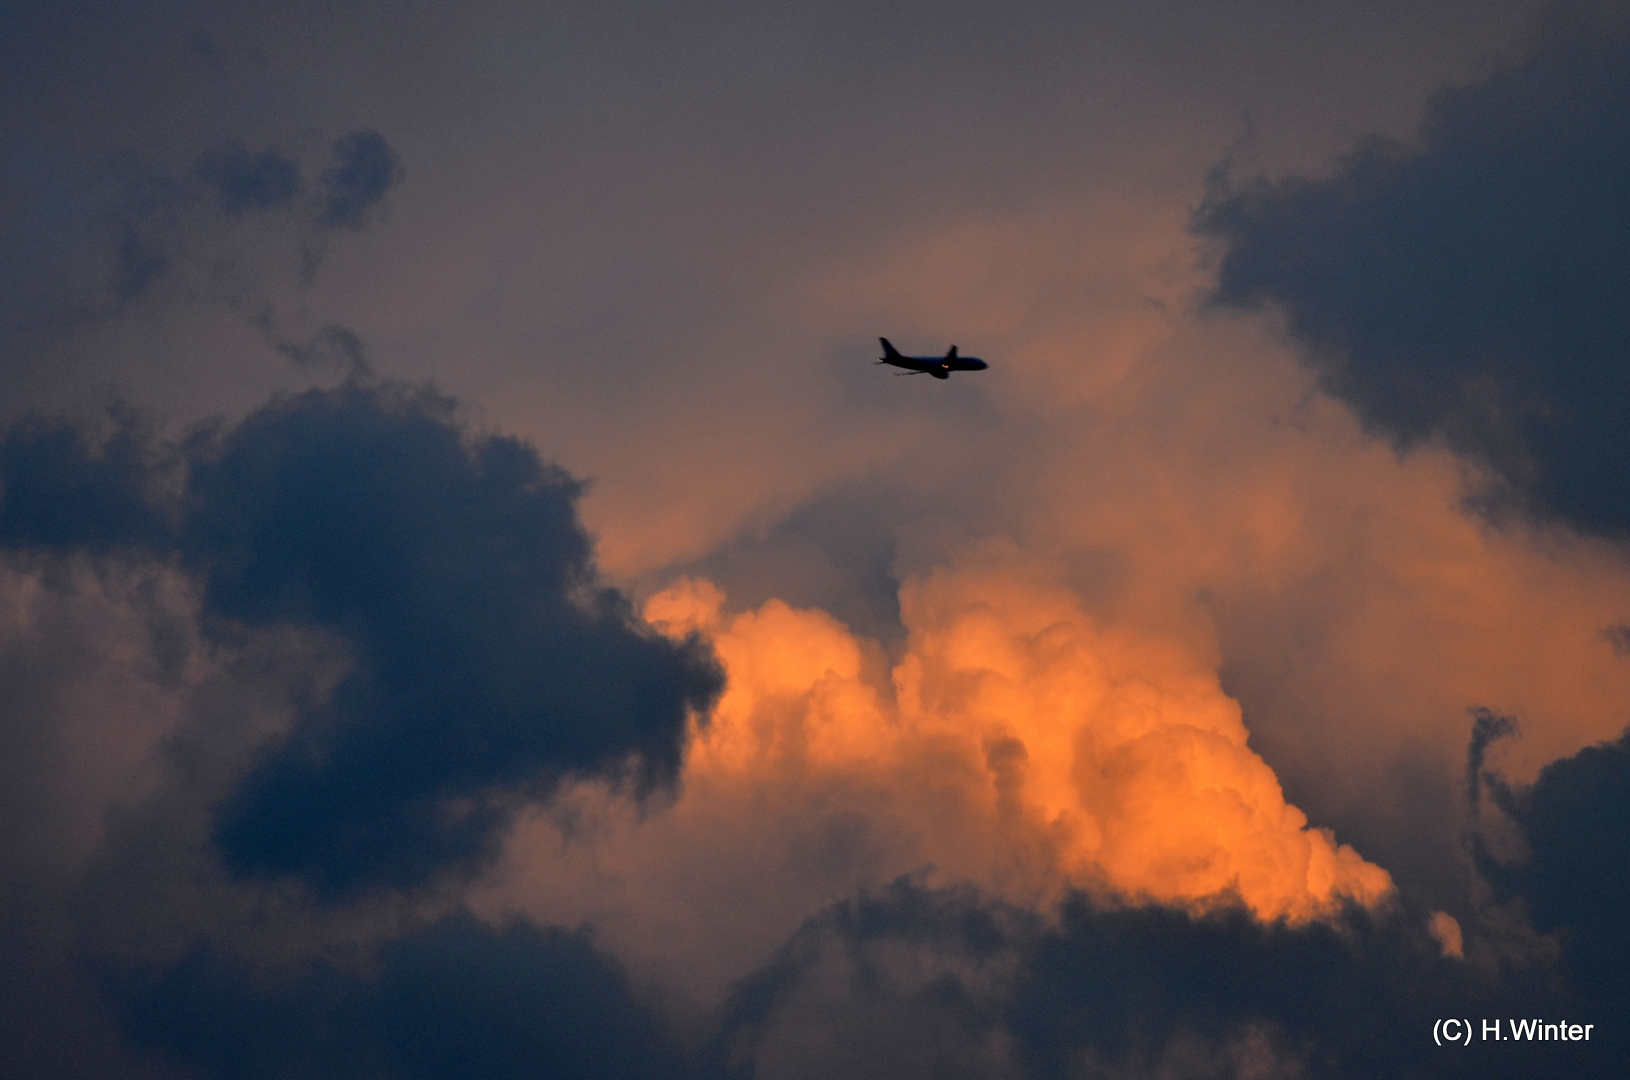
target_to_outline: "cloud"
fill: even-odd
[[[1494,802],[1522,832],[1526,850],[1510,860],[1500,857],[1479,833],[1473,839],[1480,870],[1502,898],[1520,898],[1526,905],[1536,931],[1559,936],[1571,985],[1592,1003],[1593,1014],[1617,1025],[1630,998],[1623,975],[1630,962],[1630,927],[1625,920],[1623,899],[1630,890],[1630,733],[1616,740],[1584,748],[1574,755],[1548,764],[1531,785],[1512,785],[1497,773],[1484,775]]]
[[[263,1075],[353,1068],[410,1077],[477,1065],[491,1075],[685,1075],[686,1066],[657,1009],[582,932],[520,926],[495,930],[456,916],[458,887],[417,888],[480,860],[509,814],[567,777],[604,776],[627,799],[674,779],[687,717],[717,694],[718,673],[705,647],[658,637],[597,574],[574,508],[580,486],[519,441],[466,431],[449,401],[428,390],[350,383],[336,390],[276,399],[239,423],[198,430],[177,444],[159,444],[131,410],[118,410],[99,433],[36,417],[14,426],[0,443],[0,607],[8,807],[1,830],[6,1051],[38,1074]],[[406,906],[391,899],[396,887],[416,891]]]
[[[224,407],[236,418],[178,444],[96,435],[54,450],[48,421],[20,433],[15,520],[7,714],[19,729],[29,845],[71,816],[81,866],[5,912],[40,964],[8,1001],[101,969],[130,1034],[180,1070],[324,1073],[539,1064],[552,1019],[550,994],[622,983],[579,1022],[643,1047],[656,1010],[690,1036],[714,1032],[736,1073],[1247,1076],[1511,1071],[1509,1059],[1427,1057],[1426,1003],[1550,1007],[1566,998],[1505,991],[1555,976],[1542,940],[1505,941],[1469,892],[1463,851],[1466,706],[1480,701],[1523,719],[1522,775],[1618,728],[1629,667],[1597,633],[1630,617],[1622,559],[1604,546],[1481,527],[1456,513],[1460,462],[1436,446],[1399,460],[1247,318],[1193,310],[1187,219],[1206,165],[1245,106],[1293,162],[1324,157],[1327,133],[1411,118],[1420,91],[1496,40],[1514,5],[1388,5],[1288,19],[1281,3],[1234,11],[1043,11],[997,29],[971,8],[924,27],[906,13],[828,11],[790,33],[777,13],[674,21],[494,6],[404,23],[318,8],[247,22],[163,11],[29,29],[0,82],[82,87],[23,111],[96,170],[109,148],[138,144],[191,201],[133,218],[127,298],[95,309],[96,327],[9,352],[53,391],[2,393],[16,407],[74,408],[103,379],[170,410],[178,426]],[[618,747],[679,747],[674,784],[641,797],[616,752],[571,769],[558,733],[527,728],[532,744],[492,764],[541,677],[628,676],[550,618],[530,619],[524,567],[584,566],[581,548],[488,511],[505,500],[588,513],[604,558],[643,600],[685,559],[728,595],[705,620],[732,678],[714,725],[640,723]],[[366,360],[439,379],[595,487],[499,481],[484,438],[433,404],[371,394]],[[923,389],[863,364],[877,324],[993,357],[992,377]],[[98,187],[94,260],[49,226],[43,182],[0,208],[112,298],[121,236]],[[405,126],[430,153],[402,190],[362,147],[330,153],[337,133]],[[157,791],[74,783],[87,762],[143,756],[161,760]],[[393,219],[310,289],[287,265],[384,216]],[[172,583],[179,615],[146,630],[124,572]],[[353,387],[258,408],[268,392],[337,370]],[[68,1007],[40,1004],[28,1032],[85,1032]],[[195,163],[225,146],[243,153],[205,181]],[[277,203],[276,161],[299,165],[297,192]],[[74,621],[45,617],[64,596],[85,601]],[[592,614],[598,578],[564,605]],[[1385,872],[1399,895],[1362,902]],[[764,1008],[729,997],[744,976]],[[918,871],[906,897],[878,884]]]
[[[1183,641],[1100,623],[1059,583],[1009,545],[997,545],[907,585],[900,600],[906,638],[893,658],[820,611],[795,609],[778,599],[732,614],[716,587],[685,581],[649,599],[645,617],[674,636],[701,631],[724,665],[726,686],[708,722],[693,726],[681,784],[673,798],[644,813],[598,782],[575,785],[520,815],[499,862],[470,893],[474,909],[495,920],[521,915],[541,924],[593,922],[608,946],[644,976],[709,1002],[763,961],[819,902],[926,869],[935,882],[968,882],[1015,905],[1049,907],[1068,889],[1086,890],[1107,905],[1161,904],[1197,910],[1242,904],[1261,920],[1299,923],[1332,916],[1348,904],[1384,906],[1391,898],[1391,877],[1287,803],[1272,772],[1250,748],[1237,706]]]
[[[373,210],[381,201],[388,190],[402,179],[402,166],[384,138],[375,131],[365,130],[350,133],[335,142],[332,151],[337,163],[322,174],[321,181],[325,194],[325,202],[315,219],[324,227],[358,230],[366,226]]]
[[[219,835],[230,862],[248,871],[298,872],[327,887],[418,881],[445,863],[476,858],[503,814],[481,797],[546,777],[616,768],[636,755],[654,783],[674,777],[688,711],[705,708],[719,684],[703,650],[641,633],[626,601],[592,576],[589,542],[573,515],[577,485],[517,440],[491,437],[466,450],[443,401],[424,393],[400,396],[349,387],[307,395],[260,411],[194,461],[184,552],[209,572],[205,611],[256,624],[285,620],[322,626],[347,636],[357,651],[359,672],[336,689],[334,703],[304,719],[288,743],[262,762],[223,809]],[[452,799],[477,799],[462,817],[449,813]]]
[[[267,302],[249,322],[275,350],[300,369],[337,371],[354,380],[366,379],[373,373],[361,337],[349,328],[335,324],[324,325],[303,341],[290,337],[279,328],[272,305]]]
[[[1036,918],[1025,911],[983,901],[974,889],[926,889],[919,880],[902,879],[883,889],[838,902],[800,927],[765,966],[740,983],[727,1006],[711,1054],[717,1063],[765,1080],[829,1075],[984,1077],[1022,1076],[1005,1015],[1028,945],[1039,933]]]
[[[680,567],[682,574],[715,581],[738,607],[756,607],[773,598],[797,607],[823,610],[863,637],[893,642],[904,632],[899,621],[899,579],[894,565],[898,554],[897,515],[918,501],[911,489],[894,484],[854,482],[802,502],[781,521],[761,532],[749,531],[716,548],[706,558]]]
[[[1399,909],[1377,916],[1352,908],[1333,921],[1264,924],[1237,907],[1194,913],[1165,907],[1107,908],[1080,894],[1068,897],[1056,921],[1004,904],[968,888],[931,888],[913,878],[836,903],[800,929],[763,970],[743,981],[731,1001],[715,1050],[719,1058],[762,1080],[825,1075],[954,1076],[1047,1078],[1165,1076],[1186,1078],[1435,1076],[1538,1077],[1554,1073],[1559,1049],[1581,1075],[1612,1076],[1622,1052],[1602,1041],[1586,1047],[1433,1044],[1432,1022],[1442,1016],[1578,1008],[1530,971],[1492,975],[1443,956],[1423,912]]]
[[[214,190],[220,211],[232,217],[288,206],[299,192],[301,181],[298,163],[270,149],[253,155],[241,142],[232,142],[200,157],[194,167],[195,177]]]
[[[408,886],[425,882],[446,866],[479,860],[509,810],[504,793],[541,792],[564,776],[631,769],[640,785],[664,784],[675,777],[688,713],[708,707],[719,681],[705,650],[693,642],[670,642],[641,627],[627,600],[598,581],[574,506],[580,487],[516,439],[468,437],[453,420],[453,404],[429,391],[353,384],[274,401],[232,428],[194,436],[185,446],[185,490],[171,496],[169,531],[146,450],[127,424],[95,450],[72,430],[39,422],[15,427],[0,448],[6,490],[0,521],[8,536],[37,549],[166,548],[204,579],[201,613],[217,638],[243,627],[299,626],[329,632],[348,644],[356,666],[327,699],[307,702],[286,741],[268,750],[220,808],[216,834],[228,864],[243,874],[296,875],[333,894],[379,885]]]
[[[1237,707],[1180,643],[1099,624],[1013,550],[999,546],[904,586],[901,603],[908,641],[881,694],[865,684],[860,645],[824,618],[776,604],[718,622],[715,639],[731,682],[691,761],[692,770],[756,771],[786,753],[799,753],[808,767],[911,774],[927,760],[956,761],[968,784],[961,815],[916,823],[937,860],[974,859],[959,869],[991,883],[1008,874],[1046,887],[1055,873],[1083,885],[1100,882],[1119,895],[1181,905],[1235,893],[1263,918],[1305,919],[1346,899],[1375,904],[1390,890],[1390,878],[1287,805],[1268,767],[1249,750]],[[665,607],[684,603],[683,592],[654,597],[648,610],[660,625]]]
[[[1524,63],[1438,95],[1414,144],[1373,138],[1335,164],[1328,177],[1220,183],[1194,218],[1197,232],[1221,242],[1214,303],[1233,308],[1275,307],[1328,390],[1352,406],[1368,426],[1406,447],[1439,437],[1490,470],[1500,486],[1483,498],[1597,533],[1623,537],[1630,528],[1630,460],[1617,405],[1630,391],[1630,314],[1618,285],[1630,274],[1630,149],[1620,135],[1630,103],[1630,28],[1618,14],[1562,9],[1553,14]]]
[[[46,550],[76,547],[92,551],[138,548],[161,552],[172,543],[172,527],[162,510],[158,484],[164,471],[138,412],[121,408],[113,412],[114,430],[95,445],[75,426],[36,414],[13,425],[0,441],[0,545],[10,549]]]
[[[319,961],[302,970],[268,973],[203,944],[177,963],[160,971],[132,970],[110,976],[131,1043],[161,1052],[199,1077],[249,1078],[297,1075],[386,1076],[408,1080],[456,1075],[508,1078],[681,1080],[692,1073],[682,1051],[654,1012],[585,935],[516,925],[498,931],[465,917],[449,917],[385,944],[364,971]]]
[[[1481,805],[1481,791],[1485,776],[1485,764],[1489,748],[1497,741],[1515,733],[1517,729],[1515,719],[1499,715],[1486,708],[1478,707],[1472,710],[1474,722],[1472,735],[1468,745],[1466,773],[1465,779],[1469,804],[1475,821]]]
[[[79,889],[107,839],[109,808],[150,795],[160,782],[159,745],[185,724],[197,671],[192,599],[183,576],[161,565],[119,566],[116,560],[51,560],[7,553],[0,557],[0,706],[0,929],[0,1016],[7,1076],[130,1076],[137,1065],[121,1047],[120,1033],[79,961]]]
[[[224,140],[183,165],[149,145],[120,145],[89,162],[47,144],[23,143],[0,146],[0,207],[13,202],[18,212],[0,215],[0,231],[16,248],[0,266],[0,298],[17,324],[3,327],[8,334],[62,332],[65,322],[110,317],[167,283],[182,295],[237,307],[254,306],[261,293],[257,281],[290,244],[299,252],[302,277],[309,282],[336,230],[357,233],[371,225],[388,190],[402,179],[401,163],[384,137],[374,130],[357,130],[336,139],[330,152],[334,163],[320,175],[316,191],[308,190],[299,155],[273,147],[253,152],[240,140]]]
[[[110,155],[100,177],[107,200],[105,213],[116,240],[113,289],[118,301],[130,301],[170,270],[185,227],[185,213],[197,202],[197,193],[185,183],[132,151]]]

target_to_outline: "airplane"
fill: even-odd
[[[886,338],[879,338],[885,355],[877,363],[909,369],[902,374],[929,374],[938,379],[948,379],[952,371],[968,371],[985,370],[988,366],[986,362],[974,357],[959,357],[956,346],[952,345],[945,357],[911,357],[900,354]]]

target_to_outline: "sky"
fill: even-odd
[[[1630,8],[1596,0],[767,4],[37,4],[7,5],[0,70],[0,1075],[36,1078],[977,1078],[1620,1077],[1630,1065],[1630,439]],[[880,335],[909,353],[982,356],[989,370],[918,380],[876,365]]]

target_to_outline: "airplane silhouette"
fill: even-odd
[[[986,362],[974,357],[959,357],[956,346],[952,345],[945,357],[911,357],[900,354],[886,338],[879,338],[885,355],[876,362],[907,369],[903,374],[929,374],[938,379],[948,379],[952,371],[968,371],[985,370],[988,366]]]

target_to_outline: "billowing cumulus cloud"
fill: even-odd
[[[0,494],[0,1058],[27,1076],[1357,1077],[1623,1075],[1618,917],[1630,576],[1601,485],[1566,486],[1580,460],[1612,451],[1601,405],[1574,399],[1621,329],[1604,307],[1618,194],[1623,35],[1599,12],[1563,8],[1517,53],[1532,0],[1216,5],[905,9],[469,4],[450,14],[295,3],[274,12],[25,4],[0,44]],[[1592,1042],[1437,1047],[1432,1024],[1444,1016],[1594,1023]],[[992,367],[945,383],[890,377],[867,362],[879,332],[918,352],[958,345]]]
[[[1392,897],[1391,877],[1287,804],[1273,772],[1249,749],[1238,707],[1182,643],[1100,626],[1063,590],[1004,549],[907,585],[901,601],[908,634],[902,657],[889,666],[878,643],[858,639],[823,612],[793,609],[778,600],[732,616],[719,610],[723,597],[708,583],[684,582],[650,599],[645,615],[674,635],[702,631],[725,665],[726,688],[709,720],[695,729],[678,797],[655,813],[641,814],[594,783],[523,816],[496,872],[476,893],[478,908],[497,918],[520,912],[542,922],[591,920],[652,978],[679,978],[710,997],[744,975],[808,914],[809,897],[833,897],[924,869],[943,881],[969,881],[1016,904],[1051,904],[1070,888],[1090,891],[1106,904],[1158,904],[1197,911],[1242,904],[1259,919],[1304,923],[1353,905],[1380,908]]]
[[[990,535],[1006,536],[1101,623],[1180,641],[1241,705],[1251,747],[1271,766],[1290,803],[1392,874],[1399,887],[1462,918],[1472,873],[1461,846],[1467,708],[1482,704],[1519,716],[1529,737],[1502,750],[1513,773],[1530,779],[1545,762],[1622,731],[1630,671],[1602,634],[1630,604],[1621,556],[1609,545],[1562,531],[1495,530],[1461,511],[1468,462],[1437,446],[1400,457],[1318,388],[1292,355],[1253,323],[1185,308],[1204,281],[1179,254],[1183,217],[1131,197],[1071,214],[1061,210],[954,230],[906,247],[870,274],[826,267],[810,294],[874,309],[959,320],[1003,345],[1001,376],[989,392],[1024,422],[998,423],[956,392],[929,399],[945,418],[873,479],[810,502],[850,527],[839,536],[875,560],[878,516],[889,522],[888,576],[870,574],[842,593],[822,564],[841,548],[793,515],[782,530],[753,535],[694,571],[714,576],[734,604],[762,604],[771,576],[763,563],[779,558],[788,599],[860,620],[889,647],[905,632],[879,618],[889,581],[929,575]],[[1078,305],[1045,293],[1064,266],[1080,274]],[[914,422],[917,397],[876,391]],[[1169,227],[1173,249],[1153,243]]]
[[[424,915],[401,928],[386,891],[419,888],[480,861],[507,815],[568,777],[608,775],[630,799],[673,782],[687,720],[717,694],[718,674],[704,646],[661,638],[597,574],[574,508],[578,485],[519,441],[469,433],[433,391],[349,385],[272,402],[240,423],[197,432],[182,445],[158,443],[127,410],[99,433],[37,417],[13,427],[0,454],[0,516],[5,520],[4,627],[0,648],[10,799],[5,828],[8,998],[1,1005],[18,1059],[49,1075],[75,1061],[116,1075],[145,1052],[205,1075],[280,1075],[285,1068],[435,1070],[478,1054],[498,1072],[553,1067],[574,1075],[670,1075],[678,1054],[653,1011],[585,935],[517,928],[502,934],[448,916],[443,893],[427,892]],[[445,1011],[449,984],[466,985],[465,1017],[488,1016],[495,1034],[475,1041],[466,1021]],[[358,970],[355,950],[394,940],[371,970]],[[327,1038],[337,1009],[356,1026],[341,1042]],[[557,1016],[549,1031],[524,1020],[534,1006]],[[537,990],[532,1005],[506,995],[527,983]],[[508,1001],[509,1022],[488,1015],[496,997]]]
[[[1047,887],[1051,875],[1083,885],[1095,881],[1128,898],[1180,905],[1235,893],[1260,917],[1302,920],[1347,901],[1373,905],[1390,891],[1390,878],[1287,805],[1271,772],[1248,747],[1238,708],[1182,644],[1095,624],[1063,590],[1032,579],[996,552],[972,567],[947,568],[902,590],[906,651],[883,688],[869,688],[862,677],[862,647],[824,618],[774,605],[730,619],[716,637],[729,687],[690,761],[693,772],[755,774],[782,758],[812,770],[879,771],[878,787],[896,789],[943,769],[968,800],[950,820],[913,822],[932,862],[998,886],[1008,877],[1020,892]],[[680,596],[669,592],[651,600],[648,615],[671,626],[711,616],[706,609],[679,615]],[[950,789],[938,800],[902,798],[906,807],[954,800]]]
[[[218,635],[283,624],[324,630],[346,643],[355,668],[325,699],[309,702],[283,744],[268,750],[220,809],[216,835],[229,864],[243,873],[294,874],[327,891],[423,882],[447,865],[477,859],[505,810],[492,798],[505,789],[629,765],[649,785],[674,778],[687,712],[707,707],[717,680],[704,652],[639,631],[627,601],[594,577],[588,539],[575,520],[576,484],[514,439],[486,438],[467,444],[445,401],[431,392],[349,385],[272,403],[229,431],[197,434],[181,451],[185,486],[165,493],[144,459],[158,457],[127,424],[97,447],[69,428],[36,422],[14,428],[1,455],[6,533],[26,550],[170,552],[203,577],[201,612]]]

